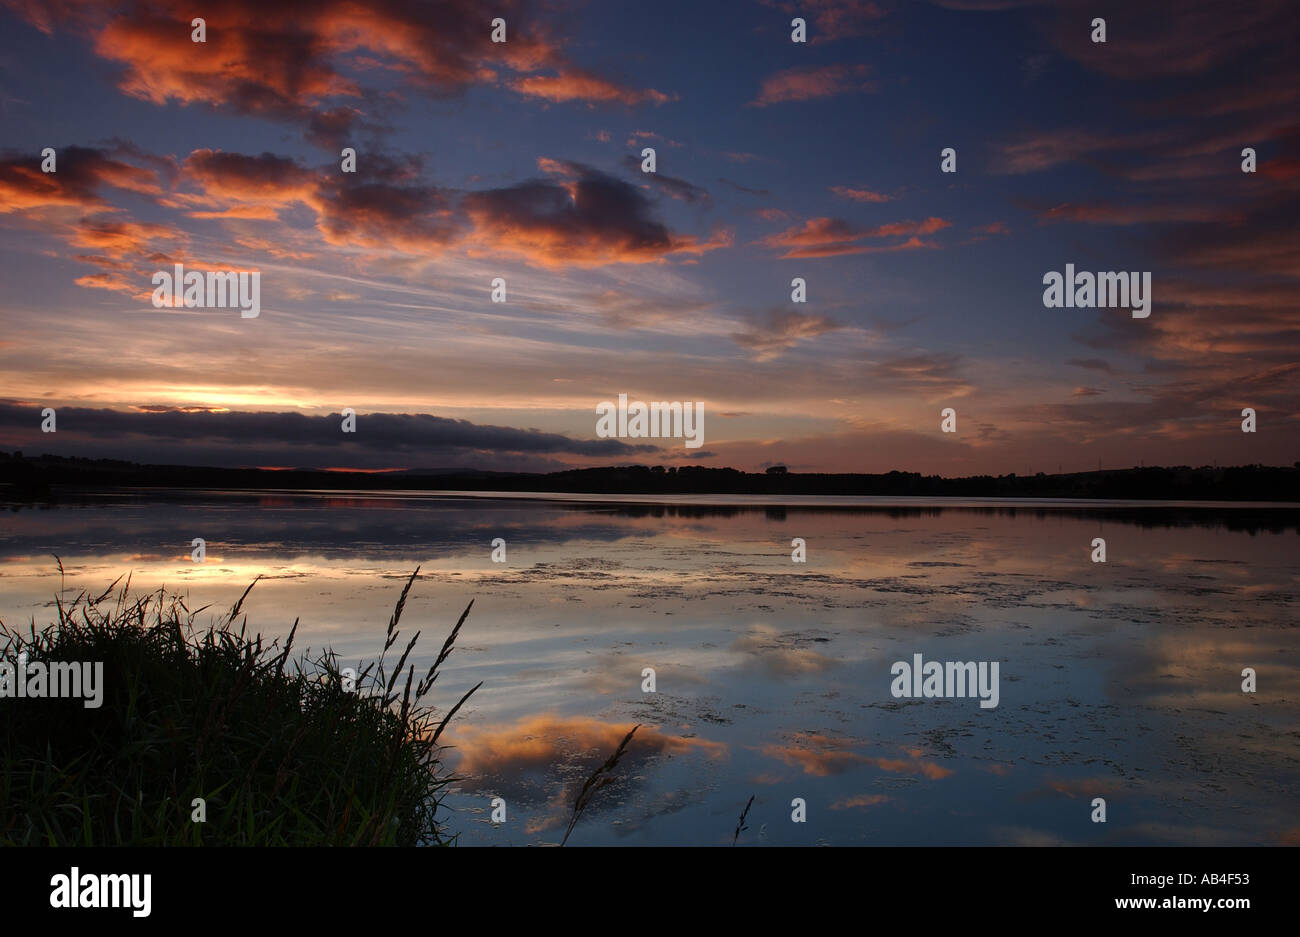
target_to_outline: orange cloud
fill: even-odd
[[[831,809],[839,810],[878,805],[889,802],[891,798],[886,795],[880,794],[876,795],[856,795],[836,801],[831,805]]]
[[[364,116],[358,105],[368,94],[354,74],[380,68],[431,94],[448,95],[478,83],[501,83],[523,94],[551,101],[662,103],[670,98],[659,91],[629,89],[572,65],[538,21],[528,0],[501,0],[492,11],[508,22],[508,42],[492,43],[490,21],[476,0],[444,0],[434,14],[419,0],[391,0],[365,5],[346,0],[317,0],[309,6],[267,4],[258,0],[208,0],[200,11],[180,0],[137,0],[118,13],[95,0],[62,0],[55,4],[10,0],[18,15],[48,34],[63,25],[90,35],[95,54],[122,67],[117,86],[126,94],[156,104],[207,105],[304,125],[312,140],[335,146]],[[207,22],[205,43],[192,43],[190,20],[200,14]],[[529,74],[543,68],[557,72],[549,77]],[[502,68],[525,76],[503,79]]]
[[[151,249],[153,242],[158,240],[171,241],[184,236],[172,229],[162,225],[123,221],[107,221],[85,220],[72,233],[70,242],[75,246],[104,251],[111,255],[124,256],[143,253]]]
[[[920,774],[929,779],[936,780],[953,775],[955,771],[943,767],[934,762],[923,761],[914,756],[911,760],[881,758],[873,760],[874,764],[882,770],[895,773]]]
[[[267,153],[257,157],[208,149],[200,149],[192,151],[184,162],[182,169],[185,179],[202,188],[202,201],[208,204],[218,204],[229,201],[253,203],[254,207],[263,208],[280,207],[296,201],[311,203],[319,185],[319,180],[309,171],[300,167],[291,159]]]
[[[543,99],[555,103],[574,101],[622,103],[628,106],[647,102],[659,105],[671,100],[668,95],[653,89],[631,89],[582,70],[571,69],[566,72],[555,76],[530,76],[517,79],[510,83],[510,87],[518,93]]]
[[[842,219],[819,217],[809,219],[802,224],[762,239],[758,243],[763,246],[786,251],[781,258],[807,258],[936,247],[931,243],[923,241],[917,235],[929,235],[950,226],[951,222],[934,216],[920,222],[910,221],[891,223],[872,228],[859,228]],[[866,240],[908,236],[908,240],[884,245],[875,245],[859,243]]]
[[[1076,779],[1058,779],[1048,780],[1044,785],[1044,789],[1071,798],[1089,798],[1097,796],[1112,796],[1124,790],[1124,787],[1112,778],[1080,778]]]
[[[860,764],[870,763],[870,759],[857,753],[849,751],[827,750],[817,751],[795,746],[768,745],[761,750],[764,755],[777,759],[789,765],[801,768],[808,775],[822,777],[840,774]]]
[[[9,153],[0,158],[0,214],[52,208],[67,207],[98,211],[112,211],[112,207],[102,196],[101,189],[112,188],[148,195],[161,195],[162,187],[156,171],[127,163],[110,155],[110,151],[75,146],[56,148],[56,171],[47,173],[41,171],[42,160],[38,155]]]
[[[865,189],[846,186],[834,186],[830,190],[838,196],[852,201],[872,203],[883,203],[893,200],[892,196]]]
[[[96,151],[69,149],[58,173],[43,174],[31,158],[0,159],[0,194],[10,195],[0,210],[36,216],[63,208],[84,213],[75,221],[56,219],[44,226],[73,247],[87,251],[73,256],[102,270],[79,278],[79,286],[148,295],[130,280],[178,260],[195,269],[220,258],[176,256],[190,241],[183,229],[119,218],[100,191],[121,185],[159,193],[154,202],[200,220],[278,222],[284,210],[303,205],[316,214],[314,237],[326,245],[368,248],[428,259],[455,248],[473,256],[510,254],[542,268],[590,267],[614,263],[659,263],[671,257],[689,259],[733,244],[732,232],[720,228],[705,238],[674,232],[655,217],[653,201],[636,186],[581,164],[541,158],[538,168],[556,178],[464,194],[422,182],[420,161],[367,153],[364,177],[305,168],[293,159],[266,153],[256,156],[200,148],[181,161],[136,154],[168,169],[166,189],[160,170],[145,170]],[[315,256],[307,229],[280,224],[272,237],[253,236],[237,227],[230,244],[251,251],[264,251],[278,259],[309,260]],[[707,198],[707,193],[681,180],[661,179],[678,197]]]
[[[761,107],[784,102],[809,100],[854,92],[868,92],[876,90],[874,83],[863,80],[869,71],[866,65],[832,65],[828,66],[798,66],[778,72],[764,79],[758,96],[750,105]]]
[[[528,717],[513,723],[478,726],[466,723],[456,732],[454,739],[458,773],[468,777],[515,772],[526,769],[551,768],[576,755],[588,755],[602,763],[614,750],[634,724],[602,721],[592,717],[566,717],[548,713]],[[658,727],[642,725],[628,749],[628,757],[640,758],[650,754],[681,755],[696,751],[715,758],[725,755],[727,747],[722,743],[696,738],[685,738],[666,734]]]
[[[453,732],[452,748],[445,753],[453,762],[462,787],[468,790],[488,790],[521,805],[540,805],[544,811],[527,819],[526,832],[534,834],[562,826],[570,815],[578,786],[616,750],[633,725],[580,716],[566,717],[551,713],[525,717],[517,722],[479,726],[466,723]],[[636,773],[631,766],[660,755],[678,756],[694,753],[717,759],[728,754],[724,744],[703,739],[668,735],[658,727],[643,725],[637,731],[615,776],[615,784],[635,783]]]
[[[919,774],[935,781],[950,776],[955,772],[934,762],[924,760],[919,750],[908,750],[906,759],[892,759],[864,755],[852,750],[853,740],[835,738],[816,733],[808,733],[798,737],[794,743],[764,746],[761,750],[763,754],[802,769],[806,774],[819,777],[840,774],[860,764],[873,765],[881,770],[893,773]]]

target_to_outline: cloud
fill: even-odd
[[[170,227],[106,218],[85,217],[62,232],[69,244],[95,252],[74,255],[74,259],[97,266],[109,272],[84,275],[73,282],[80,286],[123,293],[144,302],[151,296],[151,287],[142,285],[147,281],[152,270],[169,267],[178,250],[188,243],[188,236]]]
[[[1270,277],[1300,278],[1300,230],[1295,227],[1294,219],[1300,207],[1300,199],[1293,196],[1288,198],[1279,197],[1266,206],[1260,205],[1238,226],[1206,226],[1203,233],[1180,228],[1171,231],[1161,243],[1161,248],[1180,265],[1190,270],[1213,268]]]
[[[746,655],[746,663],[761,670],[770,677],[782,678],[821,673],[834,667],[839,661],[808,646],[813,641],[800,633],[781,633],[768,626],[758,626],[732,644],[732,649]]]
[[[723,177],[719,177],[718,181],[723,184],[747,194],[768,198],[772,197],[773,193],[769,189],[754,188],[745,186]]]
[[[875,83],[864,80],[869,71],[866,65],[841,65],[826,66],[798,66],[783,70],[764,79],[758,96],[750,105],[761,107],[779,103],[817,99],[847,93],[875,91]]]
[[[1244,219],[1244,213],[1227,211],[1223,207],[1210,204],[1191,204],[1180,202],[1157,203],[1145,202],[1124,203],[1114,202],[1093,202],[1089,203],[1065,203],[1037,210],[1041,222],[1065,222],[1106,225],[1193,223],[1240,224]]]
[[[810,26],[808,38],[811,43],[849,38],[870,34],[878,23],[887,16],[888,11],[885,6],[872,0],[801,0],[797,3],[764,0],[765,5],[774,6],[790,16],[803,16]]]
[[[695,255],[731,245],[731,234],[722,231],[707,241],[674,234],[652,215],[650,200],[637,187],[582,164],[547,161],[544,167],[557,175],[559,179],[536,180],[504,188],[471,193],[465,196],[462,205],[474,229],[469,237],[474,255],[511,254],[540,267],[597,266],[612,263],[655,263],[673,255]]]
[[[886,357],[873,362],[871,367],[886,385],[910,392],[929,392],[948,397],[960,397],[969,394],[972,388],[960,375],[961,357],[955,354],[923,352]]]
[[[830,189],[836,196],[852,201],[870,203],[883,203],[893,200],[895,197],[866,189],[846,186],[835,186]]]
[[[846,743],[818,735],[810,734],[798,742],[790,744],[769,744],[761,749],[763,755],[801,769],[805,774],[816,777],[827,777],[842,774],[860,765],[870,763],[871,759],[864,755],[846,749]]]
[[[671,257],[689,258],[732,245],[732,233],[719,229],[705,239],[678,233],[655,217],[653,201],[637,187],[588,166],[542,158],[538,164],[549,177],[502,188],[465,193],[424,182],[420,160],[369,152],[364,157],[364,172],[353,174],[310,168],[289,157],[268,153],[252,155],[209,149],[194,150],[164,179],[158,170],[115,160],[102,151],[68,148],[58,173],[43,174],[33,159],[12,155],[0,160],[0,193],[9,196],[0,208],[39,221],[64,208],[68,211],[41,226],[81,252],[73,258],[102,268],[77,280],[80,285],[148,297],[148,274],[178,261],[198,269],[224,258],[235,263],[242,252],[261,251],[279,259],[314,259],[317,246],[358,248],[425,259],[456,249],[470,256],[512,254],[539,268],[592,267],[615,263],[659,263]],[[188,252],[190,237],[182,228],[127,219],[102,193],[122,186],[151,194],[151,201],[199,220],[273,222],[266,237],[237,227],[226,246],[197,257]],[[675,198],[706,203],[708,191],[678,178],[657,175],[652,182]],[[291,219],[305,207],[315,214],[315,245],[312,230]]]
[[[1109,777],[1048,779],[1040,787],[1028,792],[1023,796],[1027,799],[1053,795],[1061,795],[1071,798],[1084,798],[1088,799],[1098,796],[1115,796],[1127,790],[1129,786]]]
[[[652,330],[661,332],[677,328],[686,330],[686,334],[698,334],[697,330],[711,320],[715,303],[706,300],[683,301],[675,296],[634,294],[616,290],[605,290],[582,296],[583,304],[589,306],[599,317],[602,324],[610,328]]]
[[[186,180],[200,187],[208,203],[235,201],[280,207],[296,201],[311,203],[319,187],[319,178],[292,159],[267,153],[256,156],[198,148],[190,153],[182,165],[182,172]]]
[[[89,219],[77,227],[71,241],[72,245],[115,255],[122,256],[143,252],[149,245],[158,240],[174,240],[178,235],[175,230],[162,225],[138,223],[131,221],[101,220]]]
[[[1113,369],[1109,363],[1102,359],[1095,358],[1087,359],[1081,359],[1076,358],[1066,361],[1067,364],[1085,369],[1101,371],[1107,373],[1114,373]]]
[[[63,27],[88,36],[96,55],[121,67],[116,79],[120,91],[153,104],[206,105],[302,126],[309,140],[333,147],[355,132],[376,94],[355,76],[381,71],[402,81],[407,88],[438,97],[458,94],[475,84],[499,85],[549,101],[661,103],[669,98],[659,91],[627,88],[572,64],[539,20],[534,2],[502,0],[491,11],[508,21],[508,42],[492,43],[490,19],[475,0],[442,0],[434,5],[411,0],[378,0],[360,5],[349,0],[317,0],[307,7],[250,0],[208,0],[200,11],[180,0],[136,0],[113,8],[93,0],[61,0],[53,5],[29,0],[9,0],[18,15],[48,34]],[[197,14],[207,19],[206,43],[192,43],[190,21]]]
[[[618,747],[634,723],[609,722],[591,717],[545,713],[527,716],[513,722],[478,725],[465,722],[449,731],[451,747],[445,753],[464,789],[501,795],[518,806],[543,807],[545,815],[530,819],[527,833],[562,827],[572,813],[574,799],[583,783]],[[635,785],[645,776],[644,765],[655,758],[695,755],[717,760],[727,755],[727,745],[701,738],[670,735],[660,728],[643,724],[632,738],[613,780],[616,785]],[[601,802],[598,797],[593,808],[599,811]]]
[[[1233,63],[1294,67],[1294,57],[1289,54],[1300,37],[1300,28],[1289,0],[1260,0],[1233,17],[1231,31],[1223,30],[1223,7],[1212,0],[1149,0],[1138,8],[1124,0],[931,0],[944,8],[974,11],[1004,11],[1019,8],[1044,7],[1050,15],[1035,17],[1056,47],[1087,68],[1114,78],[1135,81],[1174,76],[1186,78],[1211,73]],[[1091,29],[1079,27],[1079,22],[1090,23],[1092,17],[1102,17],[1111,26],[1104,44],[1091,42]],[[1253,94],[1238,94],[1239,106],[1255,97],[1267,96],[1272,89],[1253,84],[1249,87]]]
[[[711,194],[705,189],[683,180],[657,172],[646,173],[641,170],[642,160],[634,155],[627,155],[624,161],[627,167],[646,182],[657,186],[674,199],[691,203],[709,203]]]
[[[419,161],[394,159],[378,152],[365,155],[365,174],[320,173],[303,167],[294,160],[269,153],[252,156],[203,149],[194,151],[183,163],[184,181],[199,186],[200,193],[180,193],[172,199],[175,205],[225,207],[219,212],[190,212],[197,216],[273,218],[296,202],[307,205],[317,213],[317,229],[326,243],[338,246],[358,246],[399,250],[431,257],[457,239],[463,226],[456,212],[452,193],[419,181]]]
[[[0,155],[0,214],[61,207],[95,211],[113,211],[113,207],[102,195],[103,190],[109,188],[152,196],[162,193],[162,181],[157,170],[138,166],[116,158],[109,150],[76,146],[56,147],[56,172],[44,173],[41,169],[42,161],[38,154],[7,151]]]
[[[266,464],[317,467],[430,467],[477,464],[495,468],[498,456],[616,456],[659,451],[651,445],[630,445],[614,439],[576,439],[556,433],[481,424],[422,413],[359,413],[356,435],[341,433],[341,415],[310,416],[295,412],[256,412],[194,407],[179,408],[145,405],[134,411],[59,406],[58,452],[66,454],[103,454],[103,443],[111,443],[116,457],[142,461],[168,461],[179,464],[249,465]],[[0,434],[13,446],[50,449],[51,441],[39,437],[39,407],[0,402]],[[195,461],[224,451],[214,462]]]
[[[887,795],[878,794],[874,795],[856,795],[840,799],[832,803],[831,809],[836,810],[850,809],[869,806],[874,806],[888,802],[892,799]]]
[[[885,772],[921,775],[933,781],[952,776],[955,772],[923,757],[923,753],[917,749],[906,749],[906,758],[889,758],[864,755],[852,750],[858,744],[852,740],[831,737],[810,732],[798,735],[790,743],[765,745],[761,750],[764,755],[802,769],[806,775],[821,777],[842,774],[860,765],[871,765]]]
[[[139,280],[150,270],[171,262],[172,252],[189,241],[187,233],[159,224],[130,221],[107,197],[109,191],[126,192],[157,202],[164,193],[165,176],[159,159],[147,168],[117,158],[123,148],[101,149],[70,146],[56,149],[56,172],[40,172],[41,158],[7,153],[0,157],[0,214],[10,214],[73,249],[72,259],[99,267],[101,272],[83,275],[75,281],[80,286],[120,292],[137,297],[150,295]]]
[[[465,775],[506,774],[531,769],[551,767],[562,761],[565,752],[586,755],[600,764],[613,752],[633,725],[580,716],[565,717],[548,713],[525,717],[517,722],[489,725],[464,724],[453,734],[459,755],[457,770]],[[723,744],[697,738],[685,738],[669,735],[657,727],[644,725],[637,732],[627,751],[629,757],[643,758],[648,754],[683,754],[697,750],[716,757],[726,752]]]
[[[737,344],[754,352],[756,360],[767,361],[794,347],[802,341],[815,338],[844,326],[827,316],[806,314],[784,309],[772,309],[742,332],[733,333],[731,337]]]
[[[960,243],[966,245],[985,242],[994,236],[1010,236],[1011,230],[1005,221],[996,221],[987,224],[975,226],[970,229],[972,236]]]
[[[1083,160],[1096,154],[1117,151],[1142,151],[1170,141],[1172,135],[1166,130],[1123,133],[1069,128],[1046,131],[1038,131],[1022,134],[994,146],[994,158],[990,165],[990,172],[1006,174],[1021,174],[1043,171],[1071,162]]]
[[[671,101],[670,96],[653,89],[632,89],[582,70],[570,68],[566,73],[553,76],[530,76],[517,79],[510,83],[511,88],[521,94],[540,98],[553,103],[580,101],[590,103],[617,103],[630,106],[647,102],[658,105]]]
[[[460,237],[463,225],[446,192],[434,186],[419,184],[402,185],[385,182],[350,182],[345,178],[330,186],[317,206],[320,213],[318,228],[327,242],[336,245],[356,245],[382,249],[394,248],[413,254],[433,257]]]
[[[951,226],[951,222],[934,216],[921,222],[909,221],[892,223],[870,228],[861,228],[841,219],[826,217],[807,219],[803,224],[761,239],[758,243],[764,246],[785,251],[781,258],[808,258],[937,247],[934,243],[922,241],[919,236],[931,234]],[[878,245],[859,243],[863,241],[897,237],[908,238],[890,244]]]
[[[1212,0],[1152,0],[1137,6],[1118,0],[1073,0],[1053,7],[1054,19],[1049,21],[1048,32],[1057,47],[1083,65],[1105,75],[1125,80],[1141,81],[1176,76],[1185,78],[1210,72],[1235,62],[1248,62],[1251,66],[1277,61],[1300,40],[1300,27],[1290,0],[1260,0],[1233,12],[1231,30],[1224,30],[1223,7]],[[1077,27],[1082,14],[1105,18],[1110,26],[1105,44],[1091,42],[1090,30]]]

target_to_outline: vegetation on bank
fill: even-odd
[[[419,845],[451,842],[438,813],[443,790],[451,779],[439,763],[440,734],[478,685],[441,716],[424,704],[469,612],[466,608],[422,679],[407,661],[420,635],[416,631],[390,671],[384,660],[399,638],[398,623],[418,568],[403,587],[388,626],[379,660],[356,668],[355,689],[334,652],[290,657],[297,621],[282,646],[235,624],[248,591],[218,622],[202,629],[179,595],[132,596],[120,579],[99,596],[56,601],[57,622],[39,632],[33,622],[25,634],[0,625],[0,658],[10,662],[103,662],[102,705],[88,709],[81,698],[0,697],[0,845]],[[198,823],[199,799],[206,817]]]
[[[952,478],[899,471],[872,474],[791,472],[777,465],[762,473],[696,465],[672,466],[627,465],[537,473],[454,470],[414,470],[379,472],[356,472],[301,469],[279,470],[139,464],[125,461],[0,452],[0,483],[20,498],[52,498],[60,488],[106,489],[124,487],[329,490],[434,490],[673,495],[695,494],[952,497],[959,498],[1068,498],[1114,500],[1258,501],[1300,501],[1300,461],[1290,466],[1151,466],[1068,473],[982,475]]]

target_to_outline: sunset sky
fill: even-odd
[[[82,0],[0,0],[0,450],[212,465],[539,470],[631,462],[836,471],[1035,472],[1153,464],[1289,464],[1300,458],[1300,324],[1296,291],[1300,268],[1300,12],[1290,0],[1228,3],[993,0],[637,3],[204,0],[99,3]],[[173,266],[261,271],[261,316],[242,320],[237,309],[154,309],[150,276]],[[1127,309],[1044,309],[1042,276],[1071,264],[1084,271],[1151,271],[1151,316],[1134,320]],[[597,439],[595,406],[622,393],[634,399],[703,402],[705,441]],[[347,406],[359,413],[357,434],[341,434],[337,414]],[[809,43],[790,42],[792,16],[807,18]],[[58,432],[41,434],[41,408],[57,409]],[[808,303],[791,303],[791,278],[807,279]],[[1241,433],[1241,408],[1257,409],[1258,433]],[[956,408],[958,433],[940,433],[942,408]],[[640,172],[643,147],[656,148],[658,174]],[[357,149],[357,173],[340,172],[342,147]],[[192,17],[207,19],[207,43],[190,41]],[[42,148],[56,148],[58,172],[40,172]],[[494,16],[507,20],[507,43],[489,41]],[[491,303],[492,278],[506,279],[508,303]],[[957,150],[957,173],[939,172],[944,147]],[[1245,146],[1257,149],[1258,173],[1240,171]],[[1107,19],[1107,43],[1089,40],[1094,17]]]

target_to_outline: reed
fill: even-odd
[[[613,771],[625,753],[632,738],[641,724],[637,724],[627,733],[611,756],[593,772],[591,776],[585,781],[576,798],[572,815],[564,836],[560,844],[562,847],[566,844],[575,826],[596,792],[614,782]]]
[[[347,689],[338,656],[331,650],[291,657],[297,621],[284,641],[266,641],[237,619],[253,584],[216,623],[201,628],[181,595],[133,595],[121,577],[96,598],[82,593],[68,602],[62,590],[55,601],[56,622],[41,630],[12,631],[0,622],[1,656],[11,661],[24,652],[29,662],[103,661],[103,706],[88,710],[80,699],[0,699],[0,845],[429,845],[454,842],[440,821],[439,806],[450,777],[441,767],[439,737],[449,720],[481,685],[471,688],[443,717],[424,702],[470,610],[467,606],[431,668],[413,688],[414,666],[406,664],[420,635],[415,633],[390,671],[386,663],[417,568],[406,582],[387,628],[383,654],[363,668],[358,661],[355,689]],[[193,821],[196,798],[206,801],[206,822]]]
[[[756,795],[751,795],[740,816],[734,833],[732,845],[736,846],[740,834],[749,828],[744,824]]]

